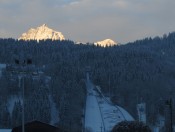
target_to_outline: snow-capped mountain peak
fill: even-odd
[[[63,40],[65,39],[62,33],[60,32],[55,31],[47,26],[48,25],[44,24],[36,28],[32,28],[27,31],[27,32],[22,34],[22,36],[17,39],[20,40],[37,40],[37,41],[41,40],[45,40],[49,39],[54,40]]]
[[[106,39],[104,40],[93,43],[96,45],[102,46],[103,47],[116,45],[119,43],[117,43],[111,39]]]
[[[43,27],[47,27],[47,24],[44,23],[42,26]]]

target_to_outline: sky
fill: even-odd
[[[163,34],[175,31],[175,0],[0,0],[0,38],[10,38],[8,37],[16,38],[20,37],[22,33],[26,32],[31,28],[35,28],[45,23],[51,28],[57,31],[62,32],[66,39],[68,39],[79,42],[94,42],[108,38],[112,39],[117,42],[121,43],[125,43],[130,42],[148,37],[162,36]]]

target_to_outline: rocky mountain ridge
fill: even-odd
[[[34,29],[34,28],[29,29],[26,33],[23,33],[21,37],[18,38],[18,40],[37,40],[37,41],[41,40],[45,40],[49,39],[54,40],[65,40],[65,39],[64,35],[60,32],[54,31],[54,30],[49,28],[46,24],[44,24],[40,26]]]
[[[111,39],[106,39],[104,40],[93,43],[96,45],[103,46],[101,47],[112,46],[119,44]]]
[[[18,38],[18,40],[26,40],[24,41],[31,40],[37,40],[37,41],[50,39],[53,40],[65,40],[65,39],[64,35],[60,32],[54,30],[50,28],[45,24],[42,25],[36,28],[32,28],[27,31],[27,32],[22,34],[21,37]],[[96,45],[104,47],[116,45],[118,45],[118,43],[117,43],[111,39],[107,39],[93,43]],[[80,42],[76,42],[76,44],[80,44]],[[84,44],[86,43],[81,43]]]

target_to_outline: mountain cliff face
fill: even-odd
[[[20,40],[37,40],[37,41],[41,40],[45,40],[49,39],[54,40],[63,40],[65,39],[62,33],[60,32],[55,31],[52,29],[48,28],[46,24],[43,24],[43,25],[36,28],[37,29],[32,28],[27,31],[27,32],[22,34],[22,36],[17,39]]]
[[[96,42],[93,44],[98,45],[103,47],[116,45],[119,44],[114,41],[110,39],[104,39],[106,40]]]

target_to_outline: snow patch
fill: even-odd
[[[2,75],[2,70],[6,68],[6,64],[0,64],[0,78]]]
[[[10,113],[11,117],[12,116],[12,112],[14,107],[15,102],[21,101],[22,104],[22,98],[18,96],[11,96],[8,101],[7,104],[7,108]]]
[[[59,113],[57,108],[56,107],[56,103],[54,101],[52,96],[50,94],[49,96],[49,100],[51,107],[51,119],[50,124],[53,125],[57,124],[59,121]]]

